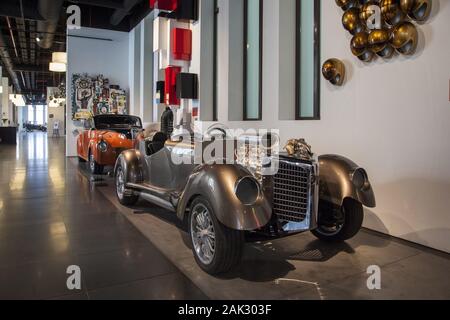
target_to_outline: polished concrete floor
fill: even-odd
[[[47,140],[43,134],[30,134],[22,137],[18,148],[0,146],[0,298],[91,299],[135,298],[140,299],[299,299],[450,299],[449,255],[366,230],[350,241],[337,245],[321,243],[308,233],[270,242],[246,244],[243,264],[234,273],[221,277],[211,277],[200,270],[193,259],[187,235],[170,213],[144,202],[132,208],[123,207],[117,201],[114,194],[113,179],[107,176],[90,177],[84,165],[79,166],[76,160],[64,158],[64,140]],[[69,292],[66,286],[66,268],[70,265],[79,265],[82,271],[83,289],[78,292]],[[381,290],[369,290],[367,286],[369,266],[378,266],[381,270]]]
[[[310,232],[268,242],[246,244],[242,265],[233,273],[219,278],[210,276],[201,271],[193,258],[187,235],[170,213],[143,202],[132,208],[126,208],[120,205],[114,197],[112,180],[102,190],[105,196],[158,248],[211,299],[254,299],[273,300],[277,299],[300,300],[321,300],[398,299],[402,300],[417,299],[450,299],[450,255],[363,229],[356,237],[342,244],[329,244],[318,241]],[[370,290],[367,285],[369,278],[368,269],[373,266],[380,267],[381,290]]]
[[[19,146],[0,146],[0,299],[207,299],[205,295],[146,239],[98,190],[102,184],[91,178],[64,156],[65,140],[50,138],[41,133],[20,134]],[[71,264],[81,267],[82,289],[73,291],[68,290],[66,282],[69,276],[66,271]]]

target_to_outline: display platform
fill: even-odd
[[[113,178],[102,176],[97,182],[99,191],[112,203],[182,272],[211,299],[255,299],[259,300],[294,299],[312,299],[316,300],[339,299],[420,299],[424,297],[431,299],[450,298],[449,281],[446,275],[450,265],[448,256],[426,248],[364,229],[353,239],[342,244],[328,244],[321,242],[309,233],[302,234],[269,242],[258,242],[246,244],[243,262],[235,272],[221,277],[212,277],[201,270],[196,263],[190,248],[188,235],[182,228],[175,216],[165,210],[142,201],[132,208],[128,208],[119,204],[115,195]],[[382,290],[368,290],[367,282],[370,275],[366,272],[373,266],[380,266]],[[414,285],[418,280],[422,285],[416,288]],[[435,261],[431,266],[430,261]]]
[[[12,127],[10,126],[6,127],[0,126],[0,144],[16,145],[17,143],[17,127]]]

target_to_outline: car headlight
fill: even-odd
[[[361,168],[358,168],[353,172],[351,177],[352,179],[352,181],[356,188],[362,190],[366,188],[369,182],[368,181],[368,176],[365,170]]]
[[[105,141],[101,140],[103,141],[99,142],[97,146],[99,151],[102,152],[106,152],[108,148],[108,144]]]
[[[238,199],[245,205],[252,205],[258,200],[260,193],[260,187],[259,182],[252,177],[244,177],[237,182],[235,188],[235,193]]]

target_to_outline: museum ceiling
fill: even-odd
[[[46,88],[60,85],[65,79],[65,73],[49,72],[49,64],[52,58],[52,53],[56,51],[66,51],[66,34],[67,8],[74,4],[79,6],[81,10],[81,26],[120,31],[129,31],[141,21],[150,11],[148,0],[74,0],[70,1],[58,0],[1,0],[0,5],[0,62],[3,69],[3,75],[8,77],[16,92],[24,94],[29,103],[39,104],[46,101]]]

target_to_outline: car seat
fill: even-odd
[[[154,154],[162,150],[164,147],[167,140],[167,136],[165,133],[161,132],[157,132],[153,137],[146,140],[146,151],[149,156]]]

